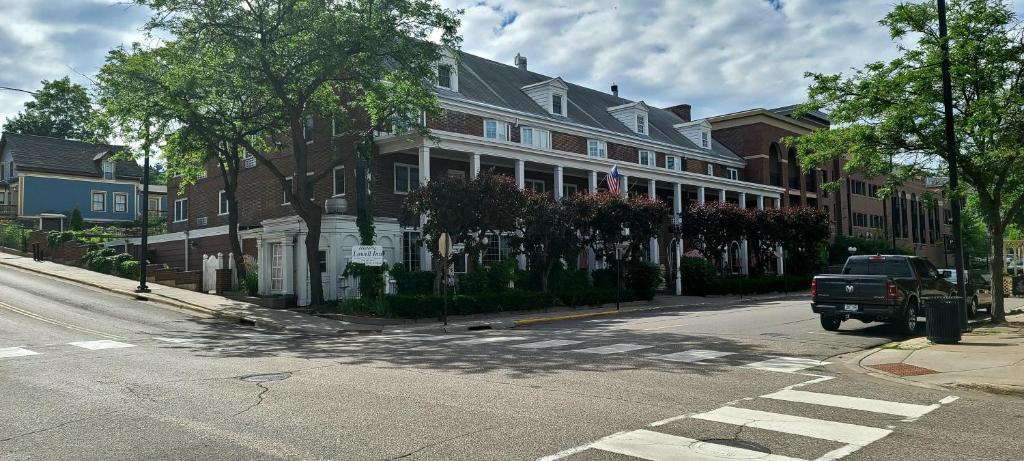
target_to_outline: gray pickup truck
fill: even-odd
[[[956,287],[946,280],[930,262],[920,257],[896,255],[875,255],[871,256],[851,256],[847,261],[840,275],[817,275],[812,282],[812,311],[820,315],[821,326],[828,331],[837,331],[844,320],[856,319],[866,323],[876,321],[894,323],[900,333],[906,335],[914,334],[918,326],[918,317],[923,314],[921,307],[923,298],[938,296],[948,296],[955,293]]]

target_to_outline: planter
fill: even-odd
[[[224,294],[229,299],[245,302],[266,308],[273,309],[288,309],[296,306],[296,297],[293,295],[288,295],[269,297],[262,297],[233,294]]]

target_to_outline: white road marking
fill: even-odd
[[[18,347],[7,347],[3,348],[0,348],[0,358],[11,358],[18,357],[35,355],[39,355],[39,353],[24,348]]]
[[[70,345],[86,349],[95,350],[121,348],[135,347],[134,345],[111,340],[99,340],[95,341],[88,341],[67,343]]]
[[[864,447],[854,444],[848,444],[831,451],[815,459],[814,461],[835,461],[845,457]]]
[[[652,346],[624,343],[616,344],[591,348],[575,350],[571,352],[601,354],[609,354],[626,352],[649,348],[654,346]]]
[[[502,336],[492,336],[488,337],[483,337],[460,341],[455,341],[447,344],[471,345],[512,341],[519,341],[527,339],[522,337]]]
[[[762,398],[834,407],[878,413],[888,414],[906,417],[920,417],[938,408],[939,404],[927,405],[912,404],[831,394],[794,390],[784,390],[761,396]]]
[[[939,401],[939,403],[944,405],[947,404],[954,402],[960,398],[957,396],[947,396]]]
[[[529,349],[539,349],[572,345],[580,343],[582,341],[566,340],[549,340],[545,341],[514,345],[510,347]]]
[[[592,448],[648,460],[667,461],[713,461],[742,459],[747,460],[782,461],[801,461],[796,458],[792,458],[706,442],[642,429],[603,439],[590,445]]]
[[[693,418],[804,436],[850,444],[865,446],[890,434],[891,430],[782,414],[732,407],[723,407],[712,411],[692,416]]]
[[[816,360],[796,357],[778,357],[767,360],[748,364],[744,367],[770,371],[792,373],[811,368],[826,365],[830,363]]]
[[[159,341],[171,343],[176,343],[178,344],[194,342],[196,340],[189,338],[181,338],[159,337],[155,337],[154,339]]]
[[[436,341],[465,338],[470,336],[464,335],[440,335],[418,334],[405,334],[401,335],[390,335],[368,336],[365,338],[370,339],[383,339],[388,340],[392,339],[403,340],[413,340]]]
[[[660,426],[676,421],[689,418],[696,413],[689,413],[672,417],[661,420],[649,424],[650,427],[656,427]]]
[[[653,356],[652,358],[656,359],[688,363],[699,363],[706,360],[710,360],[730,355],[734,355],[734,353],[709,350],[689,350],[675,353]]]

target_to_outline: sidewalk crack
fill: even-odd
[[[264,402],[265,395],[270,389],[262,383],[255,383],[257,387],[261,389],[257,396],[257,401],[250,405],[246,408],[234,414],[234,416],[237,416],[247,412],[260,405]]]

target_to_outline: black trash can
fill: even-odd
[[[926,312],[926,326],[927,336],[930,341],[940,344],[957,344],[961,338],[960,304],[962,297],[932,297],[926,299],[924,304]]]
[[[1024,276],[1019,275],[1012,277],[1012,296],[1024,296]]]

